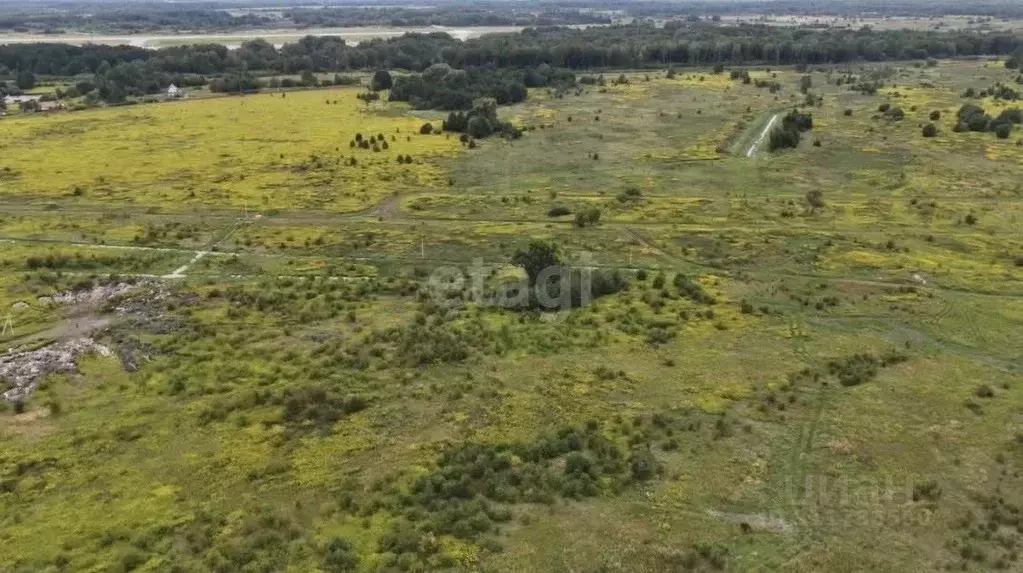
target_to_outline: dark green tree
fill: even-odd
[[[17,74],[16,83],[18,88],[22,90],[29,90],[35,87],[36,83],[36,76],[31,70],[22,70]]]
[[[389,89],[393,86],[393,79],[390,73],[386,70],[379,70],[374,73],[371,82],[371,90],[378,91]]]
[[[530,286],[534,286],[541,272],[549,268],[562,265],[559,255],[559,249],[554,243],[540,240],[532,240],[526,250],[520,250],[512,257],[512,263],[523,268],[527,275]]]

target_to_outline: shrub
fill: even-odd
[[[547,213],[547,217],[558,217],[568,215],[572,213],[568,207],[559,205],[560,206],[555,206],[549,209]]]
[[[361,411],[367,407],[368,403],[366,399],[358,395],[343,397],[324,387],[307,387],[305,388],[292,388],[285,391],[283,397],[283,419],[290,424],[301,426],[307,424],[311,424],[321,430],[326,430],[335,422],[339,420],[344,416]]]
[[[853,110],[851,109],[846,109],[847,110],[844,110],[843,114],[848,117],[853,115]]]
[[[885,112],[885,116],[889,119],[895,121],[901,121],[905,116],[905,112],[901,108],[897,107],[892,107]]]
[[[941,112],[939,110],[935,110],[931,112],[929,117],[931,121],[936,121],[940,120],[941,116]]]
[[[658,462],[648,448],[641,448],[632,450],[629,460],[629,469],[632,480],[639,482],[647,481],[656,475],[659,467]]]
[[[995,131],[996,136],[1000,139],[1008,139],[1011,133],[1011,124],[1004,123],[996,126]]]
[[[869,353],[861,353],[842,358],[830,360],[827,366],[829,373],[837,377],[842,386],[855,386],[873,379],[877,374],[880,368],[900,363],[908,359],[906,355],[895,352],[889,352],[879,358]]]
[[[484,139],[493,133],[493,127],[488,119],[482,116],[475,116],[468,121],[467,128],[467,133],[472,137],[478,139]]]
[[[434,129],[431,123],[424,123],[420,129],[420,135],[428,135],[432,134]]]
[[[782,128],[775,128],[771,133],[769,137],[769,150],[774,151],[786,148],[797,148],[801,137],[798,131],[784,129]]]
[[[938,131],[936,126],[932,123],[928,123],[930,124],[925,125],[922,131],[923,136],[927,138],[934,137],[936,136]]]
[[[912,493],[912,499],[915,501],[920,501],[924,500],[931,501],[936,501],[941,497],[942,491],[939,485],[933,480],[928,480],[928,481],[914,485]]]
[[[625,190],[617,195],[617,200],[622,203],[625,203],[638,200],[642,198],[642,193],[639,189],[634,187],[630,187]]]
[[[878,112],[884,113],[888,112],[891,107],[892,106],[888,103],[882,103],[878,108]]]
[[[589,226],[595,226],[599,221],[601,217],[601,212],[599,208],[593,207],[584,210],[576,214],[574,222],[576,226],[581,228]]]
[[[673,283],[680,295],[695,302],[710,305],[716,304],[716,299],[704,290],[702,286],[697,282],[681,274],[677,274],[673,279]]]
[[[519,250],[512,258],[512,263],[523,268],[527,275],[530,286],[534,285],[541,272],[550,267],[562,265],[559,255],[559,250],[556,244],[549,242],[537,240],[532,240],[528,246],[527,250]]]
[[[385,70],[379,70],[374,73],[371,82],[371,89],[374,91],[379,91],[392,88],[393,84],[393,79],[390,73]]]
[[[346,573],[356,571],[359,563],[359,559],[357,554],[348,542],[341,538],[333,538],[328,544],[324,553],[323,560],[323,569],[330,573]]]

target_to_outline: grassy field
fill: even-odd
[[[15,332],[0,334],[0,348],[33,347],[81,333],[80,320],[105,320],[92,336],[114,352],[78,358],[78,372],[49,375],[20,411],[5,403],[0,425],[0,569],[14,571],[858,571],[1017,570],[1023,506],[1020,370],[1023,366],[1023,127],[1001,140],[992,133],[954,132],[956,110],[969,100],[994,114],[1017,103],[960,96],[1016,78],[995,61],[859,68],[750,70],[751,79],[778,82],[776,92],[708,71],[642,72],[560,94],[540,90],[500,114],[527,130],[519,140],[486,139],[472,150],[446,135],[418,135],[425,117],[397,104],[362,104],[346,89],[222,98],[2,120],[6,135],[0,159],[0,310],[11,309]],[[554,242],[565,261],[622,272],[630,287],[581,308],[546,314],[488,306],[457,287],[447,296],[465,304],[442,306],[428,288],[432,272],[486,265],[485,290],[522,274],[511,259],[534,238]],[[794,150],[745,152],[771,116],[804,104],[801,76],[810,75],[814,126]],[[138,282],[136,291],[97,305],[54,306],[38,297],[118,281]],[[869,96],[836,82],[848,75],[885,77],[885,87]],[[384,136],[389,148],[376,152],[348,147],[355,134]],[[573,214],[596,207],[600,223],[579,228]],[[900,121],[878,110],[883,104],[904,110]],[[937,137],[921,136],[936,110]]]

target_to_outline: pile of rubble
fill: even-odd
[[[70,291],[62,292],[49,297],[39,297],[38,303],[48,306],[54,305],[59,306],[67,306],[83,304],[101,304],[135,289],[137,285],[123,282],[96,286],[88,290]]]
[[[77,371],[76,361],[79,356],[92,352],[96,352],[103,356],[109,356],[113,354],[110,349],[88,338],[79,338],[53,344],[34,350],[0,355],[0,380],[11,387],[0,396],[12,403],[23,400],[34,391],[37,386],[46,376],[56,373],[73,373]]]

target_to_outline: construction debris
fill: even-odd
[[[109,356],[113,354],[110,349],[88,338],[79,338],[53,344],[34,350],[0,355],[0,382],[11,386],[0,397],[11,402],[22,401],[29,396],[46,376],[56,373],[73,373],[77,371],[76,360],[82,355],[95,352],[103,356]]]
[[[39,297],[38,302],[44,305],[67,306],[86,304],[97,304],[104,303],[114,298],[127,293],[136,288],[139,285],[123,282],[95,286],[90,289],[64,292],[48,297]]]

